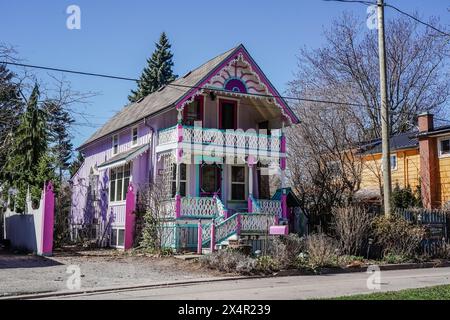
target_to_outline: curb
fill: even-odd
[[[199,280],[177,281],[125,286],[96,288],[74,291],[49,292],[30,294],[7,296],[0,297],[0,301],[5,300],[18,300],[39,299],[56,297],[73,296],[89,294],[117,292],[119,291],[140,290],[165,287],[173,287],[185,285],[192,285],[204,283],[220,282],[242,280],[295,276],[319,275],[330,274],[340,274],[362,272],[366,272],[368,265],[355,268],[348,268],[344,269],[330,268],[323,268],[320,273],[313,273],[297,270],[282,270],[270,275],[236,276],[213,278],[207,278]],[[450,261],[442,261],[438,262],[411,263],[399,264],[392,264],[378,265],[381,271],[403,270],[433,268],[450,267]]]
[[[227,281],[247,279],[258,278],[258,276],[255,277],[251,276],[250,277],[244,276],[236,276],[234,277],[208,278],[202,280],[180,281],[165,282],[146,284],[126,286],[114,287],[110,287],[96,288],[74,291],[47,292],[41,293],[7,296],[0,297],[0,301],[5,300],[22,300],[35,299],[55,297],[72,296],[87,294],[104,293],[119,291],[126,291],[136,289],[144,289],[166,287],[197,284],[200,283],[206,283]]]

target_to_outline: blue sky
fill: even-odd
[[[366,16],[366,7],[359,4],[348,4],[318,0],[271,1],[267,0],[249,1],[176,0],[154,1],[135,0],[121,1],[91,0],[50,1],[0,0],[0,41],[15,46],[21,59],[26,63],[129,77],[139,77],[146,59],[154,49],[154,44],[163,30],[167,33],[172,44],[175,64],[174,71],[181,75],[219,54],[242,42],[280,92],[284,91],[296,68],[296,55],[301,47],[315,48],[321,45],[323,38],[323,29],[332,27],[331,20],[345,11],[351,11],[362,17]],[[93,124],[101,125],[127,102],[127,96],[135,84],[131,82],[73,75],[65,75],[74,90],[99,92],[100,94],[90,100],[91,105],[78,107],[93,116],[90,120]],[[440,16],[442,24],[450,25],[450,2],[446,0],[391,0],[390,3],[408,12],[418,11],[425,20],[431,15]],[[66,7],[76,3],[81,9],[81,30],[67,30],[66,25]],[[74,133],[74,145],[79,146],[96,128],[77,127]],[[44,82],[48,81],[47,72],[33,70]],[[395,14],[389,9],[386,14],[388,18]]]

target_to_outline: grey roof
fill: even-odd
[[[81,149],[88,144],[105,136],[145,118],[155,113],[173,105],[188,92],[191,88],[176,87],[172,86],[166,86],[147,96],[141,101],[127,105],[110,119],[77,149]],[[194,87],[199,83],[224,60],[237,49],[243,45],[240,45],[212,59],[186,75],[175,80],[172,84],[182,85]]]
[[[390,137],[390,147],[391,151],[400,150],[405,149],[418,148],[419,145],[417,137],[417,132],[413,131],[412,132],[408,132],[395,135]],[[361,144],[360,149],[363,154],[373,154],[382,153],[382,148],[381,139],[377,139]]]
[[[147,145],[141,145],[136,147],[132,148],[127,151],[118,154],[114,156],[108,160],[98,166],[99,169],[103,167],[106,167],[111,165],[120,161],[128,161],[133,159],[147,150],[150,147]]]

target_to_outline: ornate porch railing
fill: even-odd
[[[252,232],[257,232],[268,231],[270,226],[274,225],[276,222],[275,216],[272,214],[263,214],[245,213],[241,213],[241,231]]]
[[[236,213],[227,219],[223,221],[216,226],[215,235],[216,243],[219,243],[225,240],[234,234],[239,233],[240,223],[239,221],[241,217],[239,213]]]
[[[187,126],[183,126],[182,129],[183,139],[183,143],[195,145],[213,145],[226,147],[239,150],[255,150],[267,152],[267,156],[270,157],[270,153],[274,152],[278,153],[281,146],[281,139],[279,135],[273,135],[259,134],[254,131],[252,132],[240,130],[224,130],[213,128],[206,128]],[[162,147],[165,145],[176,143],[178,139],[176,126],[168,128],[158,131],[158,147]]]
[[[218,208],[216,204],[216,200],[212,197],[183,197],[181,200],[181,217],[204,218],[212,218],[218,216]]]
[[[257,200],[250,196],[250,199],[252,203],[252,213],[265,214],[271,214],[275,216],[279,216],[280,217],[282,213],[282,208],[281,201],[279,200],[259,199]]]

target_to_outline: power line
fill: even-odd
[[[391,8],[404,15],[412,19],[421,24],[430,28],[443,35],[448,36],[450,37],[450,34],[437,28],[430,24],[421,20],[414,16],[404,11],[393,5],[388,4],[384,2],[384,6],[387,7]],[[357,3],[367,5],[377,5],[377,3],[372,2],[368,1],[348,0],[324,0],[322,1],[331,2],[352,3]]]
[[[7,64],[12,65],[52,71],[83,75],[87,76],[91,76],[121,80],[137,82],[140,81],[137,79],[110,75],[72,70],[60,68],[42,66],[4,61],[0,61],[0,64]],[[251,93],[246,93],[245,95],[262,97],[271,98],[279,98],[287,100],[291,100],[307,102],[342,105],[358,107],[372,107],[363,104],[340,102],[336,101],[324,100],[302,98],[276,95],[265,94]],[[170,83],[166,86],[183,87],[181,88],[201,89],[229,93],[236,93],[236,92],[228,90],[217,88],[212,88],[196,86],[183,85],[179,84]]]
[[[435,27],[430,24],[420,20],[412,15],[405,12],[394,6],[389,4],[385,4],[385,6],[389,7],[404,15],[405,15],[419,23],[420,23],[442,34],[450,37],[450,34],[443,31]]]

